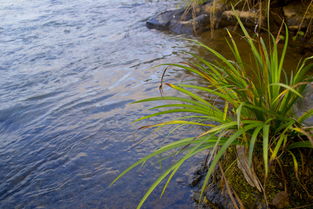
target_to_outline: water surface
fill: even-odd
[[[0,180],[0,208],[134,208],[159,171],[159,163],[153,162],[141,169],[136,170],[112,187],[108,186],[118,173],[158,146],[185,134],[181,131],[165,138],[166,131],[153,132],[149,130],[137,131],[141,124],[130,124],[133,120],[146,113],[149,105],[129,105],[132,101],[158,94],[158,84],[162,71],[158,69],[147,69],[159,63],[178,61],[176,53],[184,48],[185,43],[173,35],[146,29],[145,24],[146,19],[163,10],[176,7],[176,1],[115,0],[79,0],[75,1],[55,0],[20,0],[16,1],[2,0],[0,11],[0,46],[1,50],[0,65]],[[178,183],[174,181],[166,195],[161,201],[156,193],[146,204],[145,208],[192,208],[191,190],[187,183]],[[167,77],[168,81],[181,79],[182,73],[169,73]],[[133,148],[129,148],[149,135],[149,140]],[[183,178],[188,178],[182,173]]]

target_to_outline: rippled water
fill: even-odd
[[[186,44],[174,36],[146,29],[145,22],[150,16],[166,9],[175,7],[176,1],[120,0],[78,0],[74,1],[56,0],[2,0],[0,10],[0,73],[0,208],[134,208],[157,174],[159,165],[155,163],[134,171],[112,187],[108,186],[118,173],[159,145],[173,139],[175,137],[164,137],[164,132],[154,132],[150,130],[136,131],[139,126],[130,122],[146,112],[148,105],[129,105],[130,102],[153,95],[158,95],[157,87],[161,74],[160,69],[145,69],[160,63],[178,61],[174,53],[181,50]],[[191,190],[186,183],[178,183],[174,181],[164,198],[160,200],[157,193],[146,203],[145,208],[192,208],[193,203],[190,197]],[[149,134],[149,140],[138,146],[130,148],[135,143],[145,138]],[[172,73],[167,79],[181,79],[182,73]],[[173,135],[177,136],[185,134],[181,131]],[[187,178],[183,173],[181,178]]]

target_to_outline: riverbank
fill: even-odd
[[[191,34],[198,35],[206,31],[237,25],[237,21],[235,16],[238,16],[246,27],[259,31],[263,30],[267,30],[267,18],[269,18],[270,28],[272,33],[279,32],[282,24],[286,23],[294,39],[306,40],[308,47],[313,45],[312,33],[313,31],[313,24],[312,20],[313,16],[313,4],[309,1],[295,1],[295,0],[278,3],[278,1],[271,3],[269,17],[266,10],[267,6],[265,1],[261,1],[261,3],[250,4],[246,2],[237,4],[233,8],[231,4],[225,4],[223,0],[216,0],[212,1],[208,1],[200,5],[191,5],[190,8],[165,11],[149,19],[146,24],[148,28],[154,28],[160,30],[166,30],[178,34]]]

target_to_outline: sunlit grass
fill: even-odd
[[[282,50],[278,51],[278,44],[283,41],[269,33],[269,43],[259,36],[252,37],[238,18],[240,27],[249,46],[253,64],[246,64],[231,34],[229,33],[228,45],[234,57],[231,61],[215,50],[197,41],[192,41],[205,49],[215,58],[214,62],[207,61],[204,57],[193,55],[195,63],[173,64],[166,64],[166,66],[184,69],[197,75],[207,82],[207,86],[202,86],[187,84],[165,84],[186,96],[182,97],[161,96],[142,100],[134,103],[157,101],[172,101],[167,105],[157,106],[158,112],[139,118],[137,121],[159,116],[177,113],[188,113],[188,117],[166,121],[157,124],[145,126],[144,128],[171,125],[192,125],[205,127],[205,131],[197,136],[178,140],[160,148],[137,162],[124,171],[115,179],[113,183],[135,167],[143,164],[148,160],[163,153],[172,152],[183,154],[176,162],[163,173],[159,177],[150,187],[136,208],[140,208],[152,192],[161,182],[165,181],[162,194],[175,174],[185,161],[205,150],[212,150],[208,169],[201,190],[201,199],[208,184],[209,179],[219,162],[230,147],[237,145],[243,146],[247,149],[248,166],[253,167],[253,158],[261,158],[264,164],[263,173],[266,180],[270,170],[270,162],[274,161],[286,154],[291,155],[294,160],[295,170],[298,163],[293,153],[294,149],[312,148],[313,140],[311,129],[303,126],[303,121],[313,115],[313,108],[299,117],[294,112],[294,107],[301,97],[306,86],[313,81],[312,76],[308,76],[308,71],[312,69],[313,64],[307,64],[312,57],[305,58],[289,76],[283,70],[285,56],[288,44],[288,35],[287,26]],[[195,91],[202,91],[212,96],[204,97]],[[221,106],[213,105],[216,99],[223,102]],[[254,150],[262,150],[261,153]]]

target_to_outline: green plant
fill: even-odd
[[[165,84],[188,97],[175,97],[165,96],[150,98],[135,102],[166,101],[172,101],[172,103],[155,107],[152,109],[167,109],[142,117],[138,121],[161,115],[187,111],[190,115],[184,117],[144,127],[156,127],[174,124],[204,126],[207,130],[197,136],[190,138],[181,139],[160,148],[137,162],[121,173],[113,182],[115,182],[129,171],[156,156],[170,151],[182,154],[182,157],[163,173],[152,185],[137,206],[139,209],[151,193],[161,182],[167,178],[162,194],[175,174],[184,162],[195,155],[205,150],[211,150],[210,164],[204,180],[201,192],[201,198],[216,166],[229,148],[235,145],[242,145],[247,150],[247,159],[249,167],[253,167],[253,158],[261,158],[264,164],[264,173],[265,181],[270,171],[269,166],[270,162],[278,159],[285,154],[290,154],[293,158],[296,171],[298,162],[293,153],[293,149],[312,148],[313,138],[309,128],[303,126],[303,121],[313,115],[313,108],[299,117],[296,116],[293,109],[296,103],[300,99],[305,88],[313,79],[306,74],[313,66],[307,63],[312,57],[307,58],[298,65],[298,69],[289,75],[283,72],[283,65],[288,44],[288,36],[287,27],[285,27],[286,33],[284,40],[283,49],[279,53],[278,46],[279,38],[269,34],[270,39],[268,45],[260,35],[254,38],[250,36],[240,20],[238,19],[239,24],[244,34],[245,39],[250,47],[253,64],[245,64],[235,41],[230,33],[228,43],[229,47],[235,59],[229,60],[211,48],[197,41],[193,41],[208,51],[215,57],[215,62],[210,62],[196,54],[191,54],[196,61],[191,64],[165,64],[168,66],[177,67],[192,72],[207,81],[207,86],[184,84]],[[202,91],[212,96],[206,97],[201,96],[194,91]],[[218,106],[214,105],[217,99],[223,103]],[[256,151],[261,149],[261,153]]]

